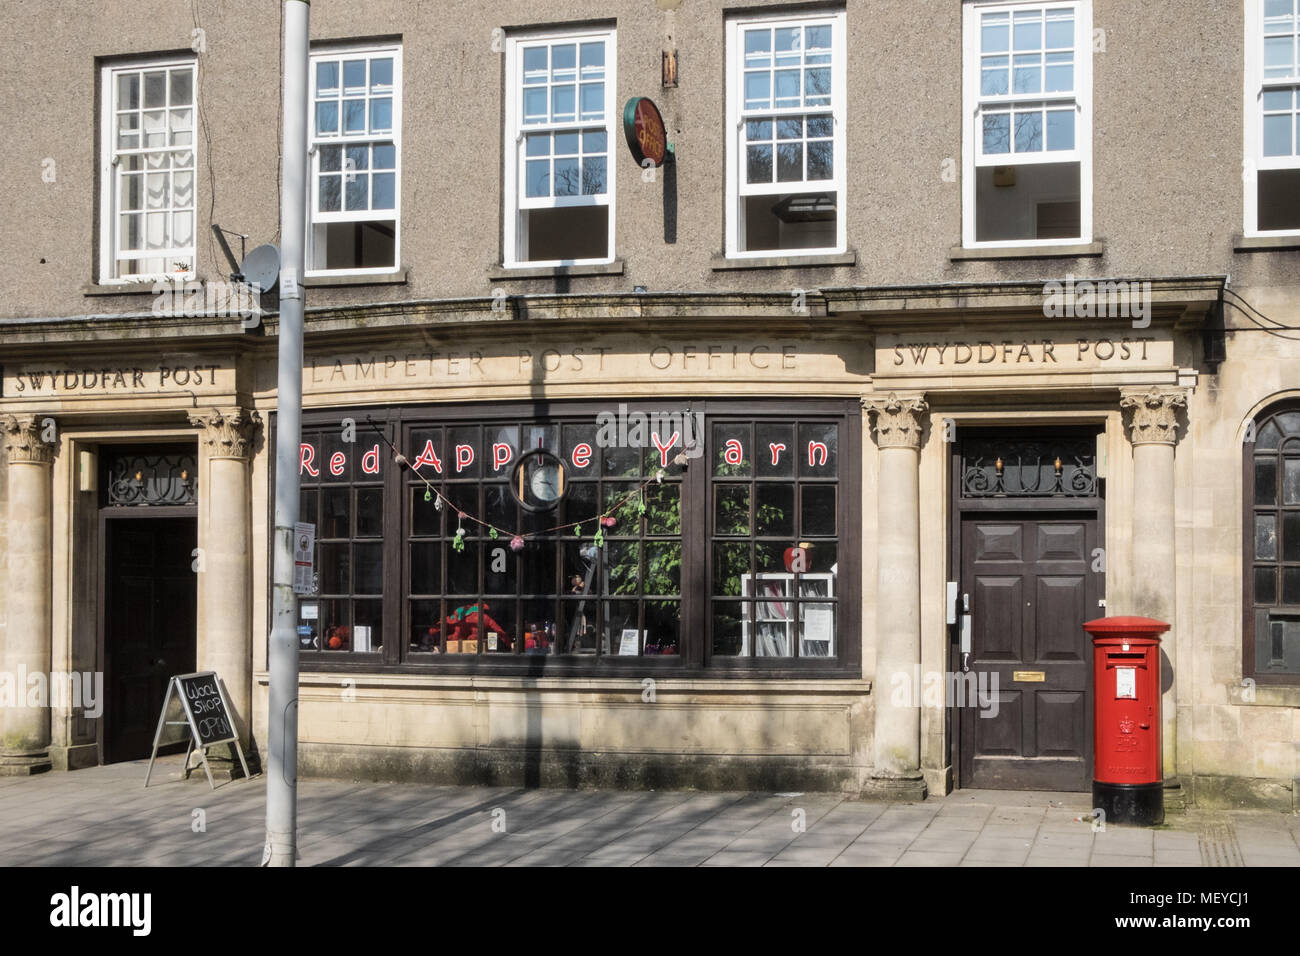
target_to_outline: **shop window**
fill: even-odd
[[[101,282],[139,281],[169,276],[192,277],[195,266],[195,191],[196,67],[193,59],[105,67],[102,74]]]
[[[420,668],[517,667],[565,674],[632,664],[772,673],[843,674],[853,672],[858,656],[856,557],[846,519],[857,495],[853,421],[860,413],[852,403],[818,403],[805,414],[785,408],[763,416],[762,403],[697,403],[691,407],[600,409],[578,404],[541,418],[482,410],[393,410],[389,437],[343,442],[337,425],[304,428],[300,469],[303,520],[317,524],[316,592],[300,599],[302,647],[323,666],[369,651],[389,664]],[[334,412],[320,417],[335,423],[349,414]]]
[[[407,446],[415,451],[406,483],[410,651],[414,654],[617,656],[677,655],[681,652],[682,464],[664,463],[656,449],[601,448],[594,422],[524,422],[411,427]]]
[[[990,3],[965,5],[965,67],[963,243],[967,244],[1009,245],[1088,242],[1091,238],[1091,7],[1088,1],[1061,4]]]
[[[574,34],[512,37],[507,41],[506,164],[504,259],[507,266],[612,262],[614,255],[614,180],[611,149],[615,142],[617,111],[615,96],[615,34],[609,30]]]
[[[1265,412],[1252,421],[1244,448],[1246,509],[1245,626],[1243,676],[1266,682],[1300,683],[1300,404],[1288,403]]]
[[[840,653],[835,642],[839,576],[838,463],[840,448],[838,422],[786,420],[757,422],[727,421],[712,423],[710,455],[711,652],[714,657],[831,657]]]
[[[728,21],[728,64],[727,255],[758,256],[775,252],[805,254],[842,252],[845,247],[844,206],[845,184],[845,14],[841,12],[818,17],[739,18]]]
[[[401,48],[387,47],[321,51],[311,57],[311,184],[309,205],[311,221],[307,267],[309,272],[390,272],[399,265],[401,117]]]
[[[326,429],[303,429],[299,460],[300,521],[315,525],[315,574],[312,594],[300,597],[298,629],[301,650],[326,653],[382,653],[384,640],[383,613],[384,575],[384,457],[379,441],[372,435],[369,441],[345,442],[338,426]]]
[[[1246,38],[1245,122],[1246,130],[1245,235],[1263,235],[1300,232],[1300,0],[1251,0],[1247,3]]]

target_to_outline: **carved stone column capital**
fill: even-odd
[[[23,463],[52,464],[58,447],[54,420],[48,416],[36,414],[8,415],[4,416],[5,449],[8,463]]]
[[[875,418],[876,441],[880,448],[900,447],[916,450],[920,447],[923,425],[921,417],[930,408],[921,393],[900,396],[892,392],[888,396],[872,397],[862,399],[863,408]]]
[[[258,412],[235,407],[220,409],[213,408],[210,412],[191,414],[189,420],[191,425],[200,429],[199,443],[211,458],[222,458],[248,460],[251,444],[262,421]]]
[[[1187,392],[1186,388],[1153,386],[1149,388],[1129,388],[1121,389],[1120,407],[1130,411],[1129,430],[1130,443],[1134,445],[1153,443],[1173,445],[1177,443],[1177,410],[1187,407]]]

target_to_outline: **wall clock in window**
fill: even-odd
[[[511,485],[513,493],[523,508],[531,512],[542,512],[555,508],[563,498],[566,488],[566,472],[562,461],[552,453],[539,449],[523,455],[516,465]]]

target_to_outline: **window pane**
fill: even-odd
[[[1289,457],[1284,460],[1283,467],[1283,482],[1282,499],[1284,505],[1300,505],[1300,458]]]
[[[581,97],[582,119],[587,120],[598,119],[604,116],[605,87],[603,83],[583,83],[581,87]]]
[[[983,153],[988,154],[998,154],[1010,152],[1010,118],[1009,114],[1003,114],[984,115],[983,120]]]
[[[575,117],[575,87],[570,85],[552,87],[551,108],[551,121],[561,121],[570,120]]]
[[[579,134],[576,132],[567,132],[554,134],[554,154],[558,156],[568,156],[577,155],[579,151]]]
[[[395,209],[395,175],[391,173],[378,173],[373,176],[373,182],[372,209]]]
[[[382,557],[382,544],[353,544],[354,573],[353,594],[381,594],[383,590]]]
[[[981,39],[981,48],[983,53],[993,53],[1004,52],[1008,50],[1010,28],[1008,14],[994,14],[982,16]]]
[[[799,473],[806,477],[835,477],[838,467],[838,427],[832,423],[825,424],[804,424],[799,427]]]
[[[1261,567],[1254,570],[1254,604],[1259,605],[1273,605],[1277,603],[1277,569],[1273,567]]]
[[[1283,568],[1282,573],[1282,589],[1281,604],[1291,606],[1300,605],[1300,568]]]
[[[1009,58],[1004,56],[984,58],[981,71],[981,95],[985,96],[998,95],[1006,95],[1009,91]]]
[[[1260,457],[1255,459],[1255,473],[1254,500],[1256,505],[1276,505],[1278,492],[1277,479],[1278,463],[1277,459]],[[1299,486],[1296,492],[1300,492]]]
[[[1265,156],[1288,156],[1293,154],[1292,131],[1293,120],[1291,114],[1268,115],[1263,118],[1263,152]]]
[[[1013,75],[1013,91],[1018,94],[1034,94],[1042,92],[1042,74],[1041,63],[1038,53],[1027,56],[1018,55],[1014,58]]]
[[[365,100],[361,99],[343,100],[344,126],[344,133],[362,132],[365,130]]]
[[[808,164],[807,175],[808,180],[824,180],[833,178],[833,142],[827,141],[823,142],[810,142],[807,147],[807,160]]]
[[[385,58],[375,58],[370,61],[370,83],[371,89],[391,87],[393,83],[393,58],[383,57]]]
[[[118,76],[117,85],[117,109],[138,109],[140,105],[139,94],[139,75],[133,72],[128,74]]]
[[[1283,561],[1300,562],[1300,512],[1292,512],[1283,514],[1282,543],[1282,557]]]
[[[1030,51],[1042,49],[1042,11],[1029,11],[1027,12],[1016,12],[1014,20],[1014,51]]]
[[[317,62],[316,69],[316,85],[317,93],[324,93],[338,90],[339,70],[337,61]]]
[[[192,72],[189,68],[170,70],[170,106],[184,106],[191,105],[193,93],[192,84]]]
[[[525,89],[524,96],[524,109],[525,123],[532,122],[545,122],[547,117],[547,93],[545,88]]]
[[[1277,546],[1277,523],[1275,515],[1255,515],[1255,558],[1263,560],[1276,560],[1278,555]]]
[[[587,157],[582,160],[582,193],[585,195],[602,194],[606,193],[606,159],[602,157]]]
[[[832,536],[836,534],[836,493],[834,485],[804,485],[801,490],[801,536]]]
[[[1047,62],[1045,78],[1045,91],[1050,92],[1067,92],[1073,90],[1073,55],[1069,53],[1053,53],[1047,55]]]
[[[370,100],[370,131],[386,131],[392,129],[392,99],[384,97]]]
[[[396,161],[396,153],[395,146],[391,144],[377,144],[372,149],[372,164],[375,169],[394,169]]]
[[[316,103],[316,131],[317,135],[334,134],[338,132],[338,105],[336,101],[328,101]]]
[[[343,84],[345,90],[363,90],[366,85],[366,60],[345,60],[343,64]]]
[[[744,46],[747,65],[760,65],[770,62],[771,44],[771,30],[766,28],[744,30]]]
[[[345,177],[345,211],[369,209],[369,174],[360,173]]]
[[[167,76],[166,72],[159,71],[144,73],[144,107],[147,109],[163,107],[167,106]]]
[[[714,656],[738,656],[747,651],[742,630],[742,623],[745,628],[751,627],[752,604],[729,601],[714,601],[713,605],[712,624],[712,644],[711,651]]]
[[[803,148],[802,143],[780,143],[777,149],[777,180],[780,182],[803,181]]]
[[[1063,151],[1075,149],[1075,113],[1073,109],[1067,110],[1052,110],[1047,112],[1047,141],[1046,146],[1049,151]]]
[[[1058,13],[1049,13],[1045,27],[1045,46],[1050,49],[1074,48],[1074,22],[1072,13],[1066,12],[1064,14]]]
[[[341,177],[336,175],[324,175],[320,177],[318,207],[320,212],[336,212],[341,210]]]
[[[786,107],[792,107],[800,105],[800,74],[798,70],[779,70],[774,72],[775,94],[775,106],[779,108]]]
[[[1041,112],[1036,111],[1031,113],[1017,113],[1015,118],[1016,129],[1015,152],[1034,152],[1043,150],[1043,117]]]
[[[750,489],[748,485],[720,485],[715,487],[714,533],[720,535],[748,534],[750,527]]]
[[[805,103],[809,106],[820,106],[829,105],[831,98],[831,70],[827,68],[817,68],[805,70]]]
[[[579,194],[579,163],[577,159],[556,159],[554,162],[555,196],[574,196]]]
[[[757,485],[755,492],[756,501],[755,510],[755,534],[761,536],[791,537],[795,534],[794,485],[767,483]]]
[[[744,82],[745,92],[745,108],[750,109],[767,107],[771,105],[771,75],[766,72],[752,72],[746,73]]]

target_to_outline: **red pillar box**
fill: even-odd
[[[1171,628],[1168,623],[1144,617],[1108,617],[1087,622],[1082,626],[1094,639],[1094,756],[1093,807],[1103,810],[1107,822],[1158,826],[1164,819],[1162,774],[1160,636]]]

